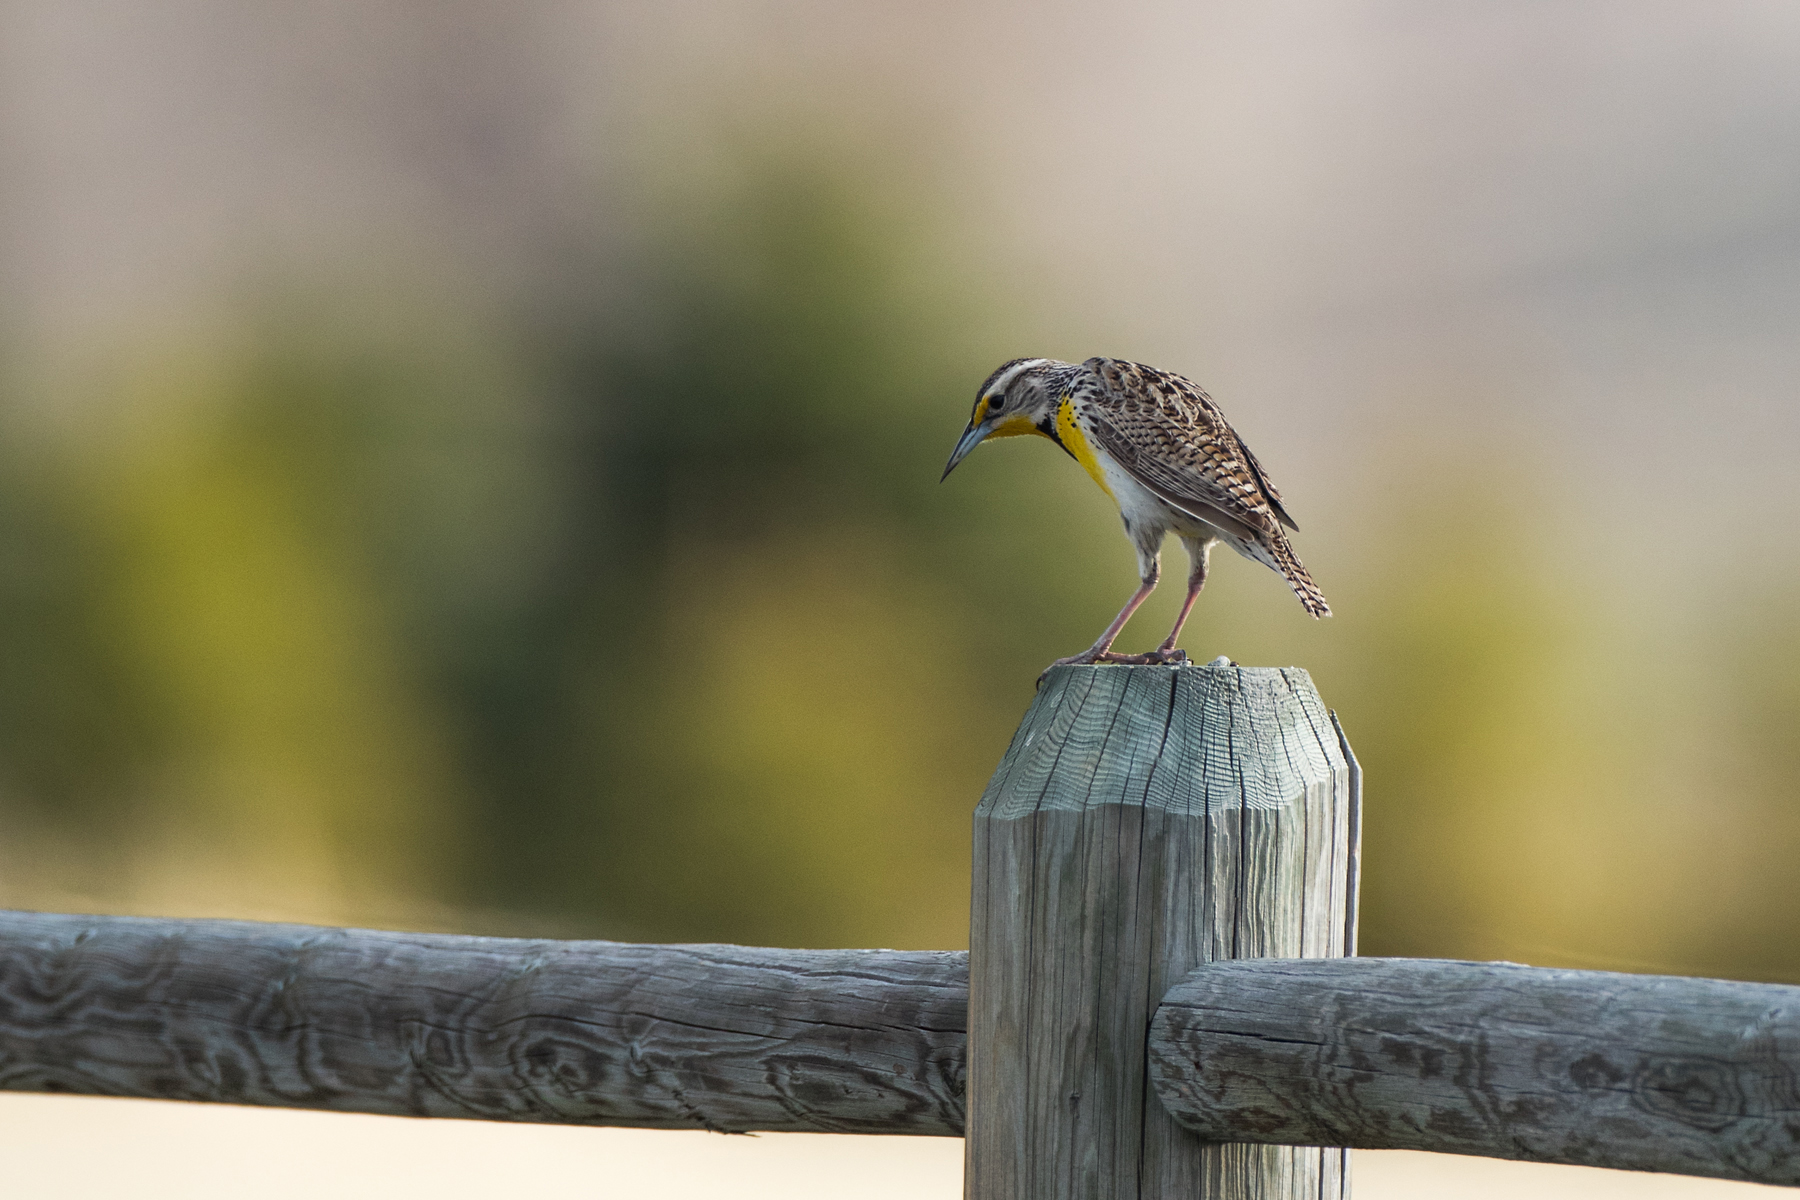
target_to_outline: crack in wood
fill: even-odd
[[[1337,731],[1302,670],[1099,666],[1053,668],[984,795],[975,817],[970,1060],[972,1103],[966,1194],[979,1200],[1124,1200],[1141,1197],[1257,1197],[1328,1200],[1344,1194],[1344,1154],[1336,1150],[1206,1145],[1184,1132],[1161,1110],[1144,1071],[1149,1022],[1164,989],[1197,963],[1238,953],[1341,953],[1350,928],[1345,815],[1356,802]]]

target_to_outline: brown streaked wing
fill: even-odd
[[[1295,532],[1299,532],[1298,525],[1285,508],[1281,496],[1267,476],[1258,459],[1240,439],[1239,445],[1249,466],[1256,477],[1275,514],[1286,527]]]
[[[1276,505],[1265,490],[1260,471],[1211,399],[1185,378],[1140,365],[1104,358],[1088,361],[1104,386],[1094,418],[1096,440],[1132,477],[1164,501],[1247,540],[1259,540],[1279,532]]]

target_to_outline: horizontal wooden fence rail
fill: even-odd
[[[688,1129],[956,1135],[963,1133],[968,957],[961,953],[775,950],[716,945],[667,946],[378,932],[218,920],[171,920],[0,912],[0,1088],[423,1116]]]
[[[1373,959],[1220,961],[1200,968],[1168,991],[1151,1028],[1149,1073],[1165,1107],[1185,1126],[1208,1139],[1414,1149],[1800,1185],[1800,987],[1452,961]]]
[[[963,1132],[968,958],[962,953],[791,950],[524,940],[361,931],[234,921],[170,920],[0,912],[0,1088],[427,1116],[668,1128],[959,1135]],[[1183,1126],[1212,1141],[1418,1149],[1800,1185],[1800,987],[1406,959],[1246,959],[1204,965],[1169,989],[1150,1029],[1148,1073],[1162,1104]]]

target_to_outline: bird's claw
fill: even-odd
[[[1040,690],[1050,671],[1060,666],[1071,665],[1091,665],[1103,659],[1104,652],[1097,652],[1090,650],[1077,655],[1055,660],[1044,669],[1037,678],[1033,690]]]
[[[1189,662],[1187,652],[1179,648],[1160,648],[1140,654],[1122,654],[1114,652],[1090,650],[1077,655],[1055,660],[1038,677],[1036,687],[1040,689],[1050,670],[1060,666],[1071,665],[1117,664],[1122,665],[1174,665]]]
[[[1159,648],[1142,654],[1128,655],[1109,653],[1100,656],[1099,662],[1135,665],[1171,665],[1188,662],[1187,652],[1179,648]]]

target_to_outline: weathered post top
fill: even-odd
[[[1049,673],[976,811],[971,939],[970,1072],[967,1195],[985,1200],[1139,1197],[1334,1197],[1344,1194],[1343,1151],[1202,1143],[1164,1113],[1145,1076],[1148,1023],[1165,991],[1197,965],[1220,958],[1345,955],[1353,946],[1359,776],[1336,724],[1303,670],[1229,667],[1058,667]]]
[[[1033,794],[1033,784],[1043,784],[1059,766],[1088,771],[1096,781],[1097,799],[1189,812],[1196,803],[1227,807],[1272,808],[1288,804],[1297,792],[1352,766],[1336,725],[1305,669],[1226,666],[1120,666],[1052,667],[981,800],[983,812],[1003,803],[1008,813],[1039,800],[1062,807],[1084,800],[1088,790]],[[1132,791],[1127,775],[1147,766],[1151,770]]]

